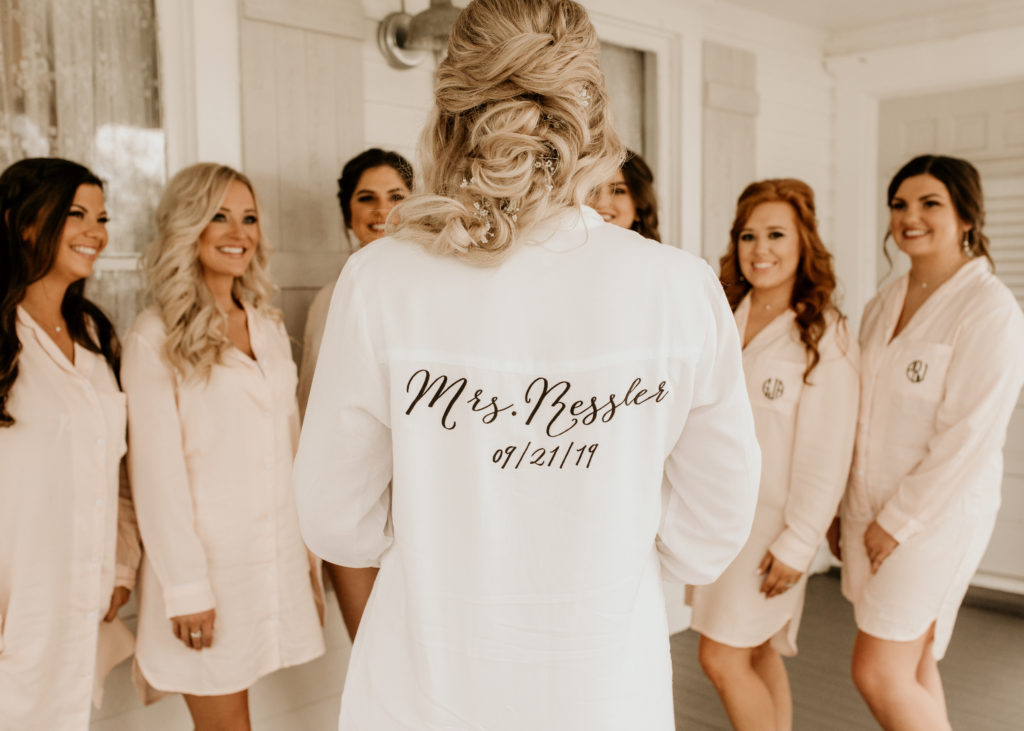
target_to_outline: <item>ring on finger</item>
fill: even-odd
[[[198,639],[202,638],[203,635],[202,631],[193,631],[189,632],[189,637],[193,639]]]

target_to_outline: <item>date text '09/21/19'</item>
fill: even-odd
[[[522,465],[563,469],[567,466],[574,466],[588,469],[599,445],[595,443],[576,446],[575,442],[570,442],[568,446],[558,445],[553,448],[537,447],[531,450],[532,442],[527,442],[525,446],[513,445],[497,449],[492,456],[492,462],[504,468],[519,469]]]

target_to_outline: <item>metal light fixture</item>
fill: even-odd
[[[430,8],[413,16],[404,11],[404,1],[402,11],[388,14],[379,24],[377,38],[379,48],[391,66],[400,69],[415,68],[431,51],[440,56],[446,47],[450,31],[462,9],[453,6],[450,0],[430,0]]]

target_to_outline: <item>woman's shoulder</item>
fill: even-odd
[[[994,310],[1007,313],[1019,314],[1021,309],[1016,297],[1007,284],[998,277],[990,266],[984,266],[988,262],[980,262],[977,264],[979,271],[976,276],[971,279],[968,286],[963,289],[963,304],[957,306],[971,305],[971,310],[983,314]]]
[[[819,348],[823,360],[828,359],[848,359],[855,363],[858,357],[859,349],[857,341],[850,333],[847,319],[838,308],[831,306],[824,312],[825,328],[819,343]]]
[[[125,334],[125,340],[127,341],[133,338],[140,338],[152,344],[162,342],[166,337],[166,327],[157,305],[150,305],[139,313],[134,321]]]

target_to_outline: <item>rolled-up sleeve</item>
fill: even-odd
[[[201,612],[215,607],[215,599],[209,578],[206,554],[195,528],[195,510],[183,448],[182,433],[175,393],[175,383],[171,370],[154,345],[133,331],[126,339],[122,364],[122,384],[127,395],[130,445],[128,465],[135,510],[146,553],[163,589],[167,618]]]
[[[304,538],[312,551],[329,562],[350,567],[377,566],[393,540],[390,523],[392,452],[387,379],[380,349],[375,345],[358,282],[358,256],[344,268],[333,295],[308,402],[294,469],[294,482],[299,516]]]
[[[665,579],[690,584],[712,583],[728,566],[748,539],[755,510],[761,466],[753,419],[742,368],[740,343],[734,320],[718,281],[708,267],[704,285],[713,323],[709,326],[695,369],[692,404],[681,433],[665,462],[662,490],[662,518],[657,541]]]

